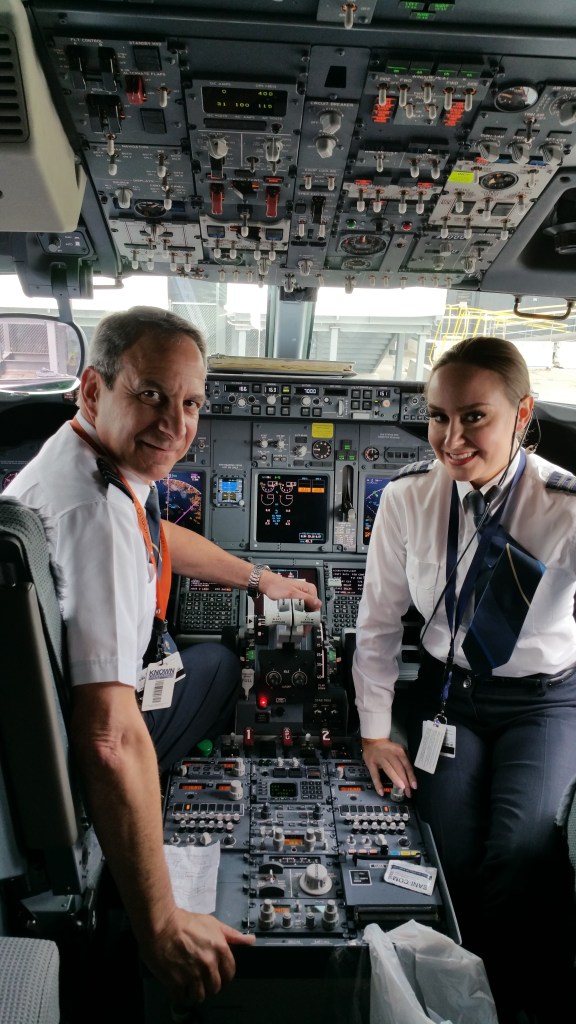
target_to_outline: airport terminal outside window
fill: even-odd
[[[522,320],[512,314],[513,297],[504,295],[419,288],[401,290],[356,289],[350,294],[339,288],[322,288],[318,291],[307,359],[353,363],[355,374],[361,378],[416,380],[426,379],[433,358],[462,338],[480,334],[503,336],[517,345],[529,365],[534,391],[540,400],[576,405],[576,314],[564,321]],[[168,308],[196,324],[206,335],[209,355],[242,356],[247,359],[269,355],[267,332],[268,288],[245,284],[212,283],[145,275],[128,278],[122,289],[95,287],[93,300],[74,300],[74,316],[89,340],[96,324],[103,314],[138,304],[153,304]],[[0,311],[57,314],[55,301],[26,298],[16,278],[5,274],[0,280]],[[523,306],[548,314],[561,314],[565,304],[555,299],[524,299]]]

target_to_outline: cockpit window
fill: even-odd
[[[92,299],[73,300],[73,315],[89,342],[95,325],[105,313],[139,304],[151,304],[170,309],[194,323],[206,335],[209,357],[252,359],[281,356],[338,365],[362,378],[426,381],[432,362],[448,347],[465,337],[482,334],[504,337],[518,346],[529,366],[535,394],[540,400],[576,405],[576,313],[565,319],[521,319],[513,313],[514,297],[502,294],[420,287],[402,289],[321,287],[303,296],[280,300],[278,289],[244,283],[216,283],[150,275],[127,278],[122,289],[97,284]],[[0,298],[0,312],[57,313],[55,301],[25,297],[16,277],[3,276]],[[552,318],[562,316],[566,308],[561,299],[523,298],[521,307],[529,313]],[[299,336],[291,338],[292,324],[284,318],[292,303],[306,303],[307,315],[299,318]]]

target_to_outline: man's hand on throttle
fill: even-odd
[[[363,759],[370,773],[376,791],[380,796],[384,795],[380,772],[380,768],[390,778],[394,785],[402,786],[407,797],[411,796],[412,790],[417,788],[415,773],[405,749],[402,745],[387,739],[368,739],[362,738],[362,745]]]
[[[259,584],[259,590],[271,600],[291,599],[304,601],[306,607],[310,612],[321,608],[321,602],[318,597],[316,587],[311,583],[304,580],[285,577],[271,571],[265,570],[262,574]]]

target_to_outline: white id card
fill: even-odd
[[[141,707],[142,711],[155,710],[171,707],[173,692],[177,674],[182,663],[178,652],[175,653],[167,657],[161,662],[150,663],[142,673],[146,673]]]
[[[446,723],[428,720],[423,722],[422,737],[414,764],[418,768],[432,774],[435,772],[438,760],[447,728]]]
[[[180,653],[177,649],[164,661],[173,665],[176,671],[176,682],[180,681],[185,678],[185,671]]]
[[[456,727],[453,725],[447,725],[445,734],[440,753],[441,756],[454,758],[456,754]]]

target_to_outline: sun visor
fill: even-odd
[[[78,165],[50,96],[48,85],[39,64],[25,10],[19,0],[0,0],[0,231],[35,232],[51,231],[62,232],[74,230],[78,224],[86,180],[82,168]]]

